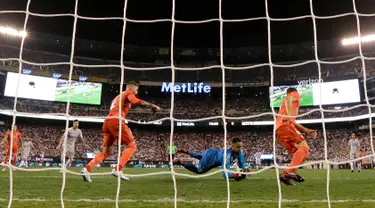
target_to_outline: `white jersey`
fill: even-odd
[[[254,155],[256,164],[262,163],[261,162],[261,157],[262,153],[258,152]]]
[[[348,143],[348,144],[350,148],[350,154],[357,153],[360,149],[360,143],[358,139],[350,139]]]
[[[33,143],[30,141],[25,141],[27,142],[23,142],[22,146],[23,150],[23,158],[26,159],[28,158],[26,157],[28,157],[31,150],[32,147],[33,149]]]
[[[72,127],[67,130],[67,131],[64,135],[64,136],[66,139],[66,149],[74,150],[75,148],[75,143],[77,138],[83,139],[82,132],[81,130],[77,128],[77,129],[74,130],[73,127]]]

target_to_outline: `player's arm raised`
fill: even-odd
[[[150,107],[154,110],[159,111],[162,109],[160,107],[156,105],[146,101],[142,100],[138,98],[133,94],[132,94],[128,96],[128,100],[133,104],[136,104]]]

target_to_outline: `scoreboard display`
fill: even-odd
[[[293,87],[297,89],[299,93],[301,98],[300,103],[301,106],[317,106],[321,104],[324,105],[331,105],[338,104],[355,103],[360,102],[360,92],[359,83],[358,79],[352,79],[348,80],[317,83],[308,84],[290,85],[274,86],[272,94],[271,87],[269,88],[270,96],[270,107],[280,107],[283,100],[286,95],[286,92],[289,87]]]
[[[10,97],[15,97],[16,95],[21,98],[44,100],[62,102],[68,102],[68,96],[70,93],[70,102],[74,103],[85,104],[100,105],[101,103],[102,83],[86,82],[81,82],[72,80],[69,87],[69,81],[64,79],[60,79],[30,75],[21,74],[10,72],[8,72],[5,86],[4,95]]]

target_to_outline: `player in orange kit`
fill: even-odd
[[[305,127],[300,124],[296,123],[296,118],[284,117],[287,116],[297,116],[300,105],[300,96],[296,88],[287,88],[287,95],[284,99],[280,108],[279,113],[281,115],[286,115],[284,116],[278,116],[276,122],[276,136],[282,145],[287,149],[289,153],[293,155],[292,161],[288,166],[296,166],[302,164],[306,158],[309,152],[309,147],[304,137],[300,132],[301,131],[308,134],[312,137],[315,138],[317,134],[316,130],[309,129]],[[280,181],[288,185],[295,185],[289,180],[291,179],[299,183],[304,182],[304,178],[296,173],[296,168],[291,169],[285,169],[280,176]]]
[[[12,152],[12,158],[11,163],[12,165],[16,165],[17,160],[18,148],[18,143],[20,139],[21,141],[22,134],[17,130],[17,126],[15,125],[13,130],[13,141],[12,150],[11,147],[11,139],[12,131],[11,129],[7,131],[2,142],[1,141],[0,146],[3,146],[6,141],[7,143],[7,150],[5,154],[5,157],[3,161],[4,163],[4,168],[7,163],[10,156],[11,150]],[[2,169],[5,170],[5,169],[6,168]]]
[[[121,122],[117,117],[119,116],[120,105],[121,107],[121,117],[125,119],[132,104],[136,104],[148,106],[157,111],[162,109],[158,106],[153,104],[139,99],[134,95],[138,95],[138,89],[139,85],[135,81],[131,81],[127,83],[126,90],[122,94],[117,96],[112,102],[110,110],[108,116],[105,120],[102,128],[102,132],[104,137],[102,147],[103,145],[103,151],[97,155],[90,162],[86,167],[81,170],[81,174],[85,182],[91,182],[90,173],[95,166],[100,163],[106,158],[110,155],[112,146],[117,144],[119,136],[120,124],[121,126],[121,144],[126,146],[125,150],[121,153],[120,162],[117,167],[112,170],[112,176],[119,177],[123,180],[130,180],[121,172],[124,167],[136,150],[136,145],[131,131],[123,119]]]

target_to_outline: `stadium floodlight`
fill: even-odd
[[[342,43],[343,45],[347,45],[358,44],[361,38],[361,42],[370,42],[375,41],[375,34],[371,34],[371,35],[362,36],[360,39],[360,37],[356,37],[344,39],[343,38]]]
[[[21,37],[25,37],[27,36],[27,32],[25,31],[17,30],[13,28],[10,27],[0,26],[0,33],[8,35]]]

